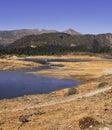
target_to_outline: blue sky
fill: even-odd
[[[72,28],[84,34],[91,33],[93,34],[104,33],[112,32],[112,0],[0,0],[0,30],[4,30],[23,29],[36,29],[34,28],[43,29],[55,29],[61,31],[65,30],[69,28]]]

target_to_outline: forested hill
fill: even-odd
[[[93,52],[102,53],[106,52],[111,53],[112,51],[112,34],[107,33],[109,34],[90,35],[71,35],[64,33],[60,33],[56,32],[58,33],[47,33],[38,35],[34,35],[26,36],[18,40],[11,44],[3,50],[5,51],[3,52],[9,53],[26,54],[30,55],[45,54],[56,54],[70,52]]]

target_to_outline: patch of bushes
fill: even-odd
[[[28,120],[29,116],[25,115],[26,116],[21,115],[19,118],[19,121],[23,123],[25,123],[29,122],[29,118]]]
[[[91,117],[84,117],[80,119],[79,122],[79,126],[81,130],[85,130],[88,129],[86,130],[91,129],[91,126],[94,127],[98,125],[101,125],[98,121]]]
[[[68,95],[72,95],[77,93],[77,91],[75,87],[71,87],[73,88],[69,88],[68,93]]]
[[[108,82],[101,82],[100,84],[99,82],[98,88],[100,88],[108,85]]]

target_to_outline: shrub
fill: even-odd
[[[80,119],[79,122],[79,126],[81,130],[86,130],[90,129],[90,126],[94,127],[98,125],[100,125],[100,123],[98,121],[91,117],[84,117]],[[93,129],[94,129],[94,128],[93,127]],[[95,130],[96,130],[96,129],[95,128]]]
[[[98,88],[100,88],[108,85],[108,82],[101,82],[100,84],[99,82]]]
[[[71,87],[73,88],[69,88],[68,93],[68,95],[72,95],[77,93],[77,91],[75,87]]]
[[[19,117],[19,121],[23,123],[29,122],[28,116],[27,115],[23,116],[23,115]]]

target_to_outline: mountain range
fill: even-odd
[[[60,31],[55,30],[51,30],[41,29],[43,30],[35,29],[20,29],[22,30],[18,30],[4,31],[0,31],[0,45],[1,45],[5,46],[10,44],[19,39],[25,36],[32,35],[39,35],[45,33],[55,33]],[[71,35],[78,35],[82,34],[72,29],[68,29],[63,32]]]
[[[94,35],[90,34],[83,35],[80,33],[72,29],[64,30],[66,31],[61,32],[54,30],[49,30],[41,29],[43,30],[33,29],[35,30],[27,29],[24,29],[20,30],[4,31],[0,31],[0,53],[11,54],[17,54],[36,55],[42,55],[51,54],[49,55],[56,54],[61,54],[69,52],[86,52],[103,53],[108,52],[112,54],[112,34],[110,33]]]
[[[3,53],[5,52],[9,54],[18,54],[35,55],[44,55],[49,54],[47,55],[58,54],[62,54],[70,52],[85,52],[102,53],[111,53],[112,55],[112,34],[108,33],[107,34],[91,35],[90,34],[86,35],[71,35],[66,33],[54,32],[52,33],[45,33],[38,35],[33,35],[25,36],[22,38],[17,40],[11,44],[5,47],[3,51]]]

